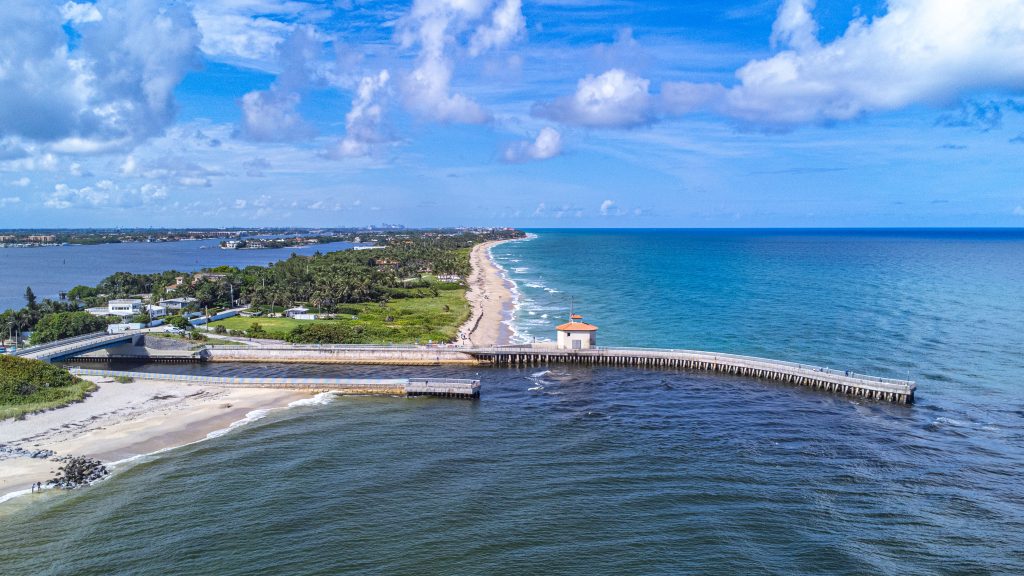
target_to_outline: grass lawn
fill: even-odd
[[[86,395],[96,389],[95,384],[74,377],[60,367],[42,362],[4,355],[0,357],[0,420],[21,417],[26,414],[47,410],[82,400]]]
[[[253,323],[258,323],[265,332],[265,338],[285,339],[295,327],[321,325],[335,328],[346,335],[340,343],[362,343],[373,344],[451,341],[455,339],[459,326],[469,317],[470,307],[464,296],[465,289],[440,290],[435,298],[426,290],[409,289],[395,292],[413,297],[395,298],[382,307],[379,303],[346,304],[338,306],[338,317],[334,319],[301,320],[259,317],[252,318],[234,317],[211,323],[214,327],[220,325],[229,330],[249,330]],[[216,345],[217,341],[211,339],[208,343]],[[393,318],[392,322],[387,321],[388,316]]]

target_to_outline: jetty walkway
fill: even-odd
[[[873,376],[806,364],[724,353],[688,350],[615,347],[598,347],[581,350],[566,350],[547,343],[512,346],[470,347],[443,345],[311,345],[263,344],[256,346],[207,345],[197,350],[159,351],[146,348],[144,342],[121,343],[118,347],[97,350],[96,341],[81,347],[91,351],[75,357],[75,362],[133,360],[148,362],[225,362],[346,364],[423,366],[434,365],[493,365],[497,366],[580,365],[624,366],[705,371],[792,384],[833,393],[904,404],[913,403],[917,385],[914,381]],[[53,348],[60,350],[61,357],[66,357],[67,347],[58,343]]]
[[[904,404],[913,403],[917,383],[912,381],[865,375],[810,365],[755,357],[702,351],[642,348],[596,348],[584,350],[564,350],[541,345],[523,345],[472,349],[467,351],[478,358],[485,359],[496,365],[521,366],[532,366],[553,364],[627,366],[650,368],[669,368],[706,371],[783,382],[836,393]]]
[[[325,378],[218,377],[211,376],[86,369],[72,366],[69,370],[74,376],[92,376],[114,378],[130,378],[134,380],[160,380],[221,387],[298,389],[316,392],[333,392],[358,395],[380,395],[427,396],[447,398],[480,399],[480,380],[440,378],[377,379]]]

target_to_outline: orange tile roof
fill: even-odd
[[[584,317],[578,314],[572,314],[570,317],[571,320],[580,320]]]
[[[563,324],[556,327],[556,330],[563,331],[596,331],[599,329],[595,326],[587,323],[579,322],[568,322],[570,323]]]

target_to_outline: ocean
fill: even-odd
[[[481,401],[346,397],[279,410],[209,440],[143,459],[90,488],[52,497],[10,500],[0,518],[0,572],[8,574],[738,574],[1024,574],[1024,381],[1024,230],[655,230],[535,230],[532,240],[503,244],[492,251],[520,295],[509,324],[519,342],[547,339],[571,308],[599,327],[599,344],[703,349],[757,355],[917,380],[917,403],[907,406],[853,399],[780,384],[702,373],[603,367],[501,368],[421,368],[211,364],[138,367],[145,370],[237,375],[473,376],[484,382]]]

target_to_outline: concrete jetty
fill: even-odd
[[[480,381],[467,379],[432,378],[381,379],[317,378],[228,377],[87,369],[72,366],[69,370],[74,376],[91,376],[113,378],[130,378],[134,380],[153,380],[181,382],[191,384],[223,387],[296,389],[317,392],[333,392],[356,395],[421,396],[467,399],[480,399]]]
[[[550,344],[486,347],[462,347],[446,345],[296,345],[283,344],[250,346],[209,345],[197,350],[151,350],[141,342],[124,342],[108,349],[89,349],[80,361],[131,360],[149,362],[224,362],[305,363],[421,366],[436,365],[465,365],[529,366],[555,364],[625,366],[706,371],[794,384],[828,392],[903,404],[913,403],[917,384],[912,381],[859,374],[812,365],[724,353],[688,350],[614,347],[594,347],[583,349],[566,349]],[[60,354],[68,354],[59,343]]]

